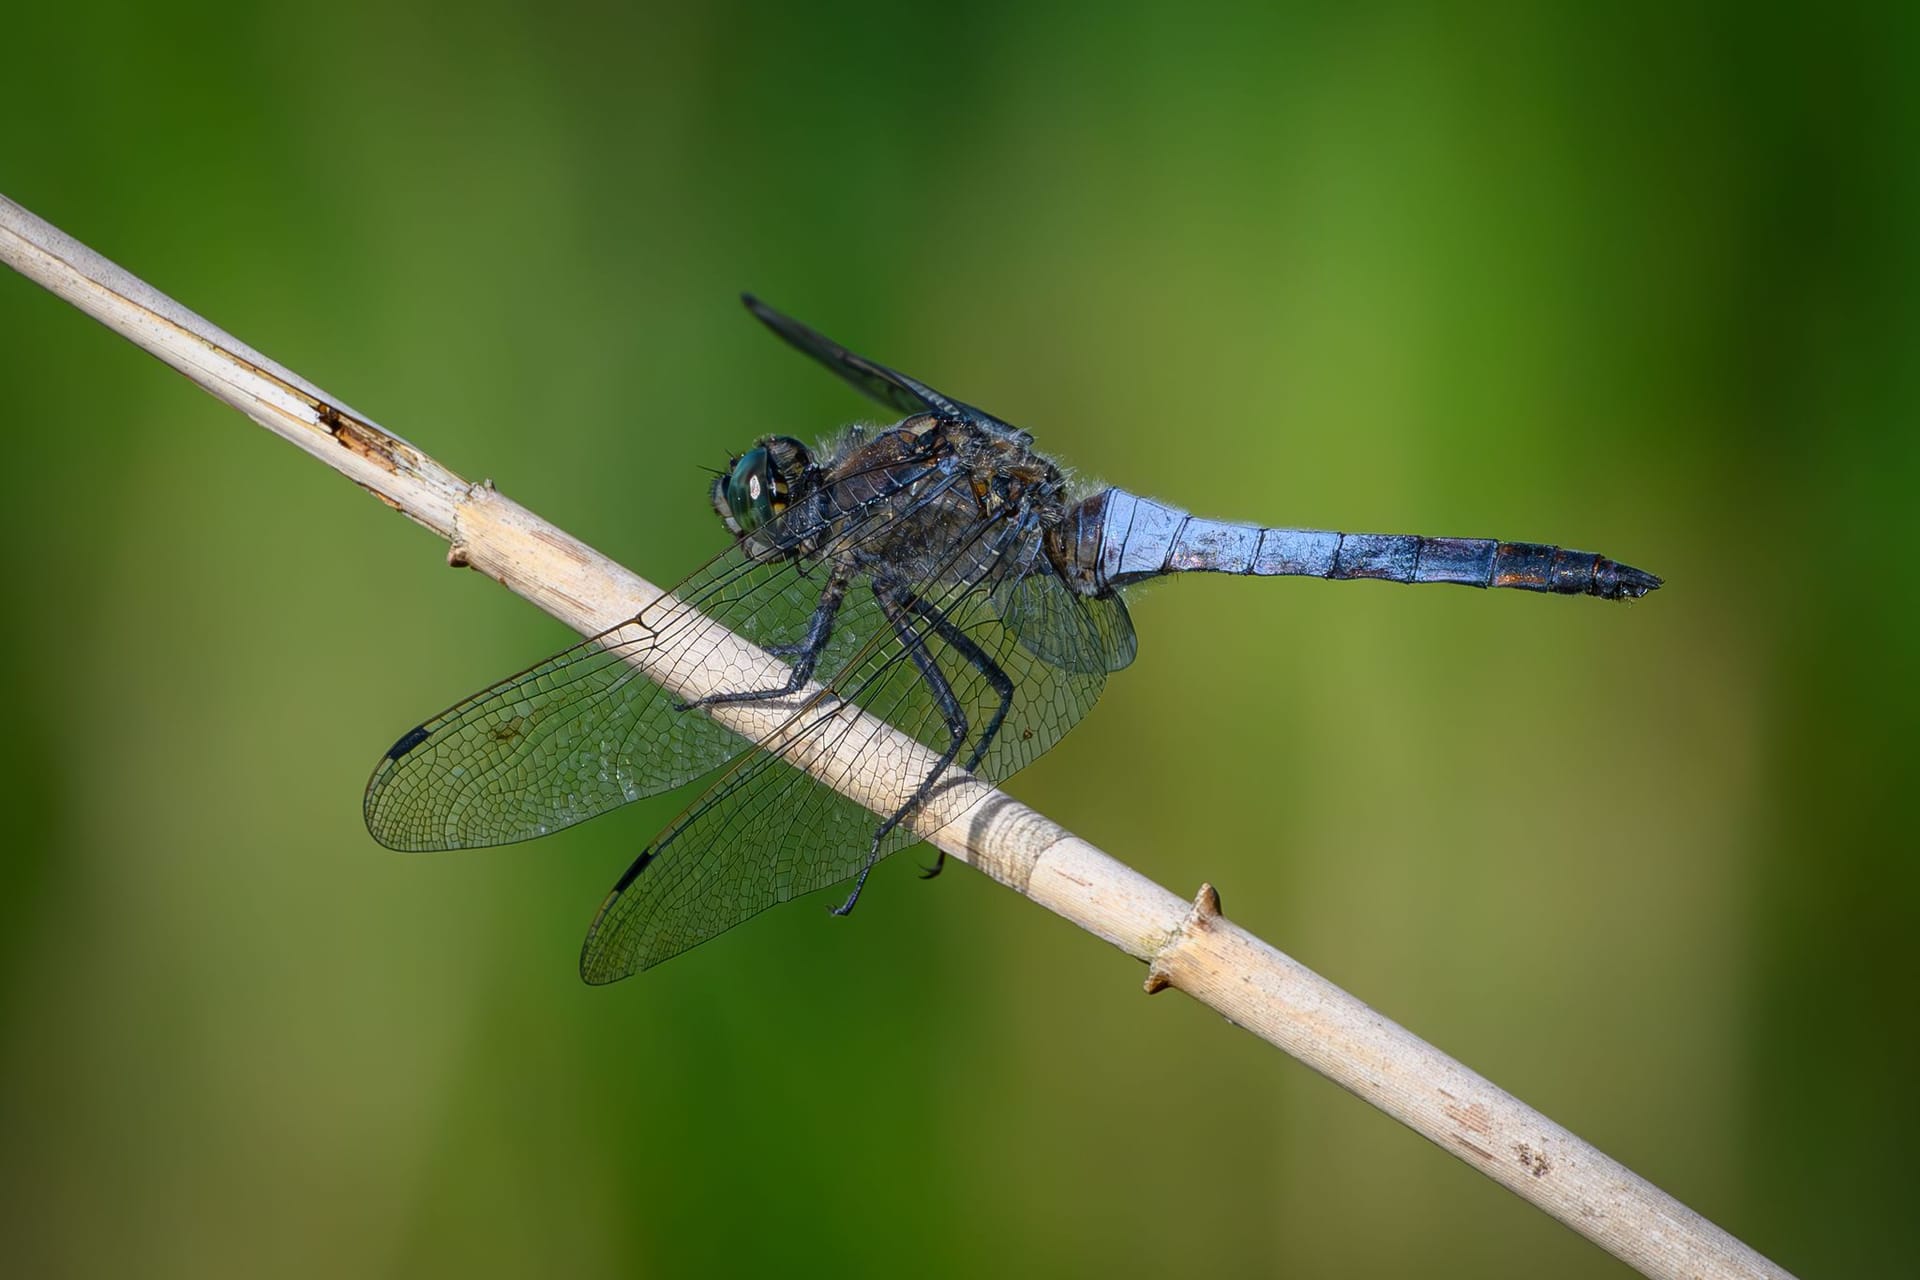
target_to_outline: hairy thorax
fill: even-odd
[[[890,582],[965,582],[1037,569],[1026,558],[1063,519],[1065,482],[1059,469],[1016,437],[922,415],[863,439],[850,440],[801,504],[802,518],[787,522],[794,536],[793,554],[826,556],[854,575]]]

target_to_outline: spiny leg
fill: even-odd
[[[975,771],[1000,730],[1011,708],[1014,692],[1013,681],[994,659],[978,646],[976,642],[942,613],[919,597],[909,595],[905,601],[906,607],[929,622],[951,648],[983,675],[999,698],[999,705],[980,736],[966,766],[968,772]],[[936,860],[932,867],[922,869],[921,878],[930,880],[942,872],[947,855],[941,850],[936,850]]]
[[[949,737],[947,747],[908,800],[883,821],[874,834],[866,860],[845,903],[833,909],[833,914],[845,916],[852,911],[878,858],[883,841],[914,810],[926,800],[945,769],[952,763],[969,736],[969,725],[961,705],[922,636],[909,624],[904,605],[912,598],[898,588],[875,583],[873,589],[877,602],[906,652],[914,662],[946,721]]]
[[[828,579],[809,622],[806,634],[799,643],[764,646],[764,651],[774,656],[793,659],[788,679],[783,686],[771,689],[723,692],[709,695],[693,701],[676,703],[674,709],[683,711],[710,705],[766,700],[796,693],[809,680],[832,635],[835,617],[844,599],[849,583],[848,577],[836,570]]]

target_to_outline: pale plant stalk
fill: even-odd
[[[1148,965],[1147,989],[1176,987],[1318,1071],[1650,1277],[1782,1277],[1784,1270],[1581,1139],[1224,917],[1209,885],[1190,903],[979,780],[961,776],[911,823],[928,842]],[[482,572],[585,635],[628,621],[663,592],[484,484],[471,484],[333,397],[250,348],[10,201],[0,196],[0,258],[270,430],[336,469],[450,543],[449,562]],[[838,714],[861,723],[860,732],[814,735],[792,762],[880,814],[897,809],[934,758],[925,746],[845,703]],[[707,638],[678,628],[674,650],[640,646],[634,662],[681,698],[694,699],[758,670],[771,686],[785,670],[777,660],[709,622]],[[781,708],[752,703],[714,706],[714,717],[748,739],[778,743]],[[682,670],[678,646],[710,643],[712,655],[700,669]]]

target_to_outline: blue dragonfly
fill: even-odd
[[[705,788],[621,875],[588,930],[579,965],[586,982],[609,983],[672,957],[780,902],[850,880],[836,914],[851,912],[878,860],[914,840],[908,822],[959,769],[997,784],[1051,748],[1094,704],[1109,674],[1129,665],[1137,649],[1124,591],[1152,577],[1194,572],[1449,584],[1625,600],[1659,588],[1659,577],[1593,553],[1534,543],[1276,528],[1211,520],[1118,488],[1082,491],[1015,426],[851,351],[748,296],[745,305],[777,335],[901,417],[883,428],[851,427],[817,450],[789,436],[765,436],[714,476],[708,497],[733,540],[726,550],[638,616],[462,701],[404,734],[378,763],[364,798],[366,825],[380,843],[409,852],[487,846],[544,836],[628,802],[707,778]],[[932,762],[894,812],[876,816],[797,767],[813,737],[849,732],[834,708],[847,699],[924,745]],[[787,678],[771,684],[745,676],[696,702],[680,702],[640,674],[634,658],[659,654],[673,672],[705,669],[714,658],[713,621],[788,664]],[[758,744],[736,735],[701,710],[722,703],[777,703],[785,727]]]

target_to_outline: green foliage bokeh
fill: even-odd
[[[816,438],[871,407],[767,338],[733,300],[746,287],[851,345],[1026,426],[1065,464],[1212,514],[1271,523],[1560,541],[1647,566],[1671,584],[1642,605],[1306,581],[1168,582],[1136,600],[1142,653],[1082,727],[1011,790],[1183,893],[1210,879],[1237,918],[1803,1274],[1890,1273],[1911,1211],[1915,843],[1911,813],[1917,195],[1915,30],[1893,7],[1828,6],[1815,24],[1717,8],[1303,6],[1226,21],[1152,5],[1072,13],[761,5],[165,6],[80,0],[9,16],[0,190],[440,457],[665,583],[722,545],[699,471],[767,430]],[[31,285],[0,275],[0,505],[9,557],[0,873],[0,1267],[13,1274],[975,1274],[1613,1275],[1619,1265],[1376,1113],[1177,995],[1143,1000],[1137,967],[964,869],[922,886],[907,854],[883,866],[851,921],[802,902],[611,991],[577,983],[578,936],[612,878],[685,797],[664,797],[534,845],[427,858],[386,853],[361,829],[359,789],[384,745],[430,712],[568,642],[565,632],[477,575],[446,572],[432,539]]]

